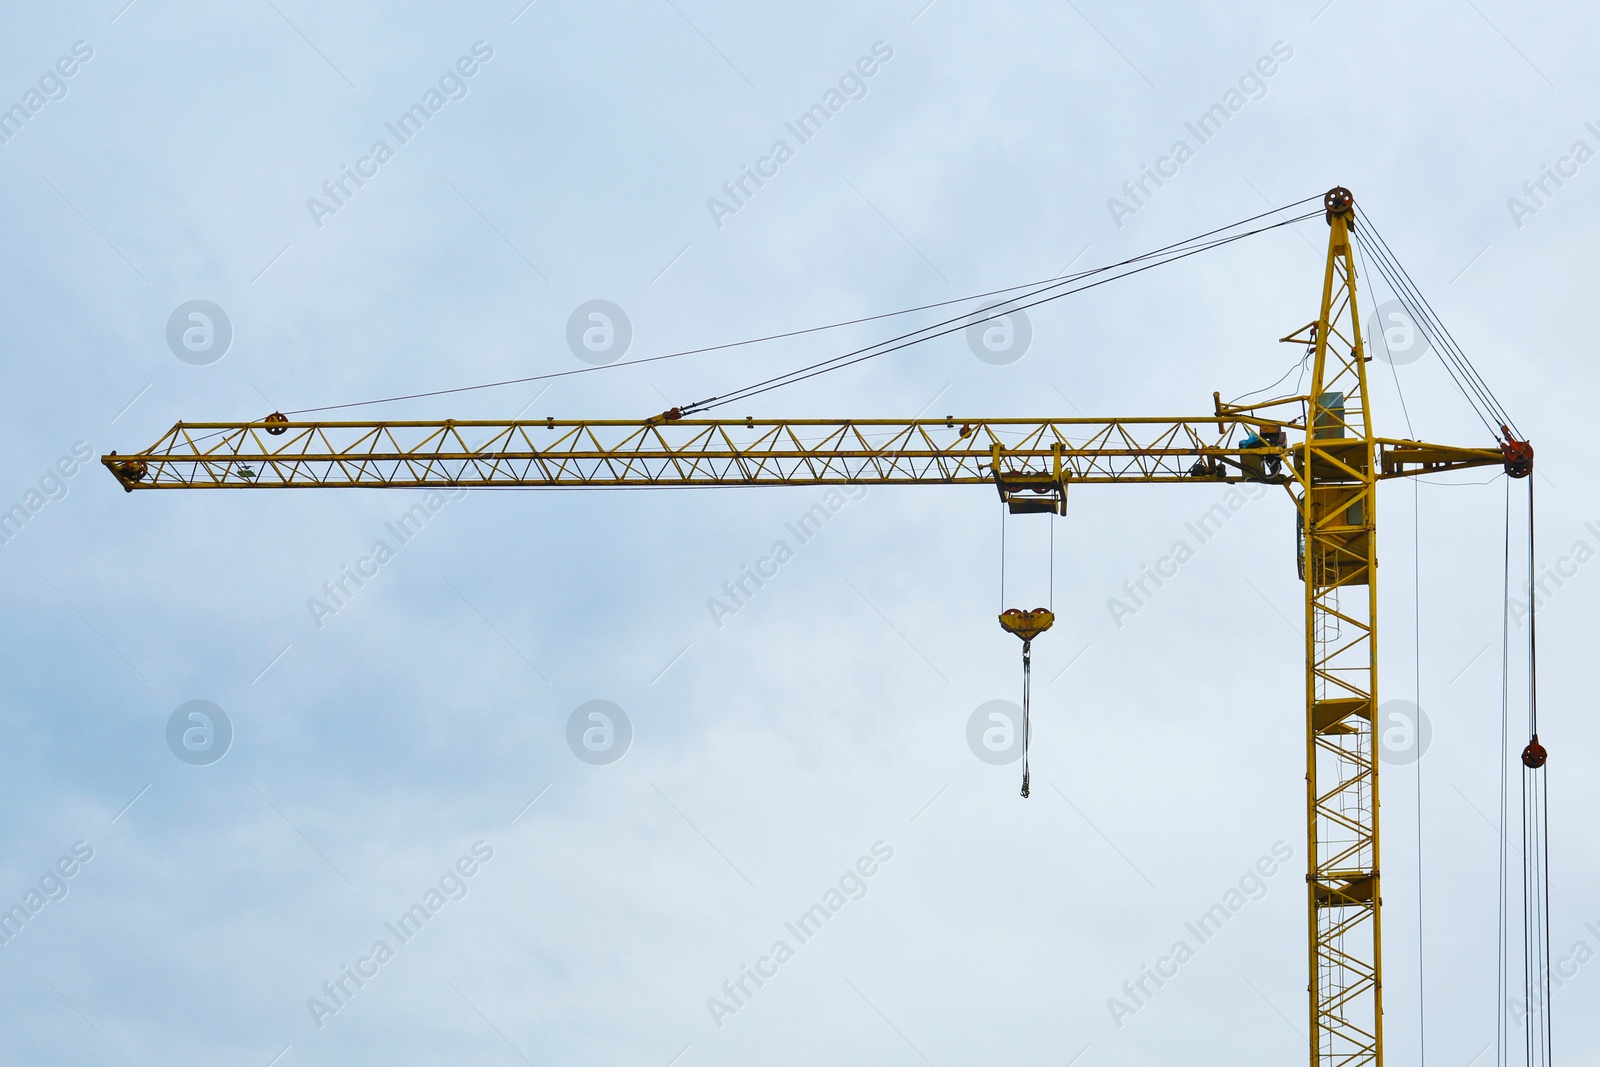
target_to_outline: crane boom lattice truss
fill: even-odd
[[[127,489],[368,488],[630,488],[777,486],[844,484],[994,484],[997,458],[1003,471],[1043,463],[1040,473],[1054,474],[1057,455],[1063,484],[1235,482],[1249,480],[1291,483],[1293,478],[1251,474],[1257,460],[1282,462],[1293,455],[1286,445],[1243,449],[1229,440],[1278,423],[1246,414],[1187,418],[1071,419],[756,420],[585,420],[179,423],[143,452],[102,458]],[[1384,478],[1504,462],[1501,450],[1455,448],[1403,440],[1378,439]]]
[[[1509,438],[1492,447],[1466,448],[1373,436],[1352,249],[1353,198],[1337,188],[1325,197],[1330,234],[1318,319],[1287,339],[1313,349],[1311,392],[1243,407],[1214,402],[1213,414],[1191,418],[734,420],[696,419],[584,420],[293,422],[278,414],[255,422],[179,423],[143,452],[101,458],[125,489],[410,488],[661,488],[859,484],[942,485],[993,484],[1015,511],[1059,511],[1071,484],[1157,484],[1254,481],[1283,485],[1296,504],[1304,596],[1310,1056],[1311,1067],[1382,1067],[1381,888],[1376,720],[1377,686],[1376,485],[1382,479],[1493,465],[1521,478],[1531,470],[1531,449]]]

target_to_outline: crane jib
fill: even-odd
[[[1008,498],[1067,483],[1293,482],[1290,471],[1304,447],[1286,439],[1295,426],[1236,416],[1219,420],[1210,416],[1186,419],[686,420],[675,423],[541,419],[520,421],[179,423],[144,451],[103,456],[101,460],[126,490],[229,488],[587,488],[855,484],[996,484]],[[1383,478],[1505,463],[1500,448],[1464,448],[1382,439],[1374,441]]]

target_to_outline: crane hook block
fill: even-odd
[[[1539,769],[1546,763],[1548,756],[1547,750],[1538,740],[1537,734],[1534,734],[1522,753],[1521,760],[1525,766],[1531,769]]]
[[[1044,608],[1037,608],[1031,611],[1024,611],[1014,608],[1006,610],[999,615],[999,621],[1002,628],[1018,637],[1026,644],[1052,626],[1055,618],[1052,612]]]

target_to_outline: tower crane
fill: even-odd
[[[706,401],[641,420],[298,421],[279,413],[249,422],[179,422],[144,451],[101,458],[125,490],[347,488],[623,488],[860,485],[992,485],[1010,513],[1064,513],[1069,486],[1256,482],[1283,486],[1296,511],[1299,569],[1304,589],[1304,678],[1309,1047],[1311,1067],[1381,1067],[1383,1059],[1382,914],[1377,743],[1377,486],[1382,480],[1497,466],[1516,479],[1532,472],[1532,446],[1497,416],[1486,421],[1495,443],[1467,448],[1379,436],[1374,431],[1353,246],[1358,214],[1351,192],[1338,186],[1321,197],[1329,234],[1317,317],[1282,340],[1307,347],[1312,365],[1308,392],[1241,406],[1212,395],[1211,412],[1193,417],[820,419],[694,418]],[[1034,612],[1001,623],[1027,642],[1049,624]]]

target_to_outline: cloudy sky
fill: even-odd
[[[0,1060],[94,1065],[597,1064],[1292,1063],[1305,1034],[1302,646],[1292,509],[1280,493],[1250,500],[1132,615],[1109,605],[1224,495],[1219,486],[1084,488],[1055,526],[1053,592],[1047,519],[1011,522],[1005,604],[1053,603],[1061,621],[1035,648],[1034,797],[1017,797],[1019,766],[981,761],[967,741],[976,709],[1021,695],[1018,646],[997,628],[1001,521],[984,488],[605,493],[124,493],[91,456],[145,447],[177,420],[231,419],[581,368],[568,323],[591,300],[622,309],[634,358],[891,311],[1103,264],[1347,184],[1539,450],[1540,557],[1566,573],[1539,615],[1553,834],[1553,942],[1569,973],[1554,1002],[1560,1048],[1592,1046],[1600,986],[1597,868],[1587,831],[1598,737],[1589,715],[1600,524],[1582,404],[1597,393],[1588,285],[1600,216],[1600,98],[1594,6],[1303,0],[1140,9],[1093,1],[839,3],[475,1],[400,12],[373,3],[109,1],[9,8],[0,19],[0,311],[6,323],[0,509],[19,508],[0,551],[5,612],[0,904],[29,916],[0,948]],[[1493,1042],[1504,482],[1489,472],[1382,490],[1382,695],[1420,699],[1432,731],[1421,761],[1385,763],[1386,1018],[1391,1056],[1465,1066]],[[1276,339],[1316,317],[1326,225],[1314,220],[1034,311],[1021,359],[985,362],[959,334],[755,400],[731,415],[818,417],[1192,415],[1278,379],[1299,357]],[[674,361],[362,410],[368,417],[642,417],[883,336],[881,324]],[[1379,432],[1471,445],[1490,441],[1433,355],[1373,375]],[[1183,939],[1194,949],[1175,977],[1135,1005],[1123,991]],[[736,605],[722,590],[786,542],[778,574]],[[1185,926],[1240,888],[1245,901],[1204,945]],[[1187,125],[1232,99],[1227,124],[1202,144]],[[786,926],[829,899],[842,904],[804,940]],[[803,544],[787,525],[821,502],[831,518]],[[1133,198],[1123,187],[1159,164],[1176,173]],[[832,116],[803,140],[789,128],[818,103]]]

